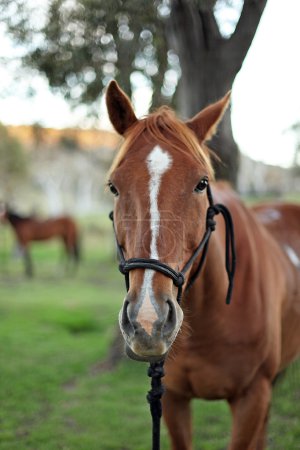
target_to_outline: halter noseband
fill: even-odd
[[[183,267],[181,271],[177,271],[166,264],[155,259],[139,258],[131,258],[126,260],[121,246],[118,241],[114,225],[113,211],[109,215],[110,219],[112,220],[119,260],[119,270],[125,277],[126,289],[129,290],[129,271],[136,269],[148,269],[157,271],[172,279],[174,284],[178,288],[177,301],[180,304],[182,296],[182,292],[185,281],[185,275],[202,251],[202,254],[197,269],[188,282],[185,290],[188,291],[195,281],[201,270],[207,254],[208,246],[210,237],[216,226],[214,216],[221,213],[224,219],[226,232],[225,251],[225,264],[229,282],[226,298],[226,304],[230,303],[232,292],[236,261],[235,251],[233,222],[229,211],[223,204],[214,204],[210,186],[206,187],[209,204],[206,217],[206,229],[202,239],[192,255]]]

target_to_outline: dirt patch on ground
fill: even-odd
[[[95,364],[91,369],[91,375],[97,375],[101,373],[114,370],[121,361],[125,357],[124,352],[124,340],[122,335],[120,331],[116,328],[116,333],[113,341],[106,358],[103,360]]]

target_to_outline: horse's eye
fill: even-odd
[[[119,193],[115,186],[110,182],[109,181],[108,186],[111,192],[114,196],[118,196],[119,194]]]
[[[195,188],[194,191],[194,192],[199,193],[203,192],[207,187],[208,185],[208,179],[209,178],[205,177],[203,178],[202,178]]]

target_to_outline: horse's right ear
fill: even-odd
[[[122,135],[126,132],[128,128],[132,125],[138,120],[135,115],[130,101],[126,94],[120,88],[116,81],[112,80],[108,86],[106,93],[106,101],[109,117],[112,124],[117,132]]]

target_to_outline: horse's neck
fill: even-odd
[[[212,235],[209,245],[209,249],[203,269],[200,273],[196,281],[193,293],[196,300],[192,303],[199,309],[204,309],[207,305],[216,306],[221,302],[225,303],[226,294],[228,286],[228,280],[225,267],[225,250],[224,246],[225,238],[216,235]]]
[[[7,218],[11,225],[14,227],[23,222],[29,219],[21,217],[14,213],[10,212],[7,213]]]
[[[249,328],[259,328],[270,301],[280,302],[286,294],[285,274],[283,268],[282,252],[277,244],[264,228],[259,224],[251,212],[237,205],[232,210],[235,227],[235,237],[237,253],[237,262],[233,293],[230,307],[225,302],[228,286],[228,280],[225,265],[225,240],[223,224],[218,215],[216,229],[211,238],[205,265],[185,301],[187,311],[186,318],[194,333],[212,333],[216,332],[225,335],[231,327],[236,327],[237,321]],[[275,295],[272,289],[276,278],[277,288]],[[270,300],[269,292],[273,292],[276,297]],[[201,332],[201,327],[205,330]]]
[[[210,239],[208,251],[204,266],[191,290],[186,302],[187,308],[192,313],[186,315],[195,318],[192,325],[195,329],[197,321],[202,323],[206,321],[210,322],[213,317],[214,323],[221,322],[235,307],[240,298],[244,293],[243,287],[244,273],[241,273],[241,268],[244,267],[256,276],[256,267],[257,261],[253,254],[254,249],[251,237],[253,233],[259,234],[259,231],[255,229],[255,222],[251,221],[251,213],[249,213],[235,202],[226,204],[230,209],[235,226],[235,238],[237,253],[237,262],[235,278],[233,282],[234,287],[230,306],[226,305],[226,299],[229,283],[225,265],[225,226],[224,221],[220,214],[215,218],[216,222],[216,229],[212,234]],[[251,309],[256,300],[251,299]],[[249,305],[243,304],[243,308],[248,309]],[[242,255],[239,251],[239,247],[243,249]],[[243,301],[248,302],[248,300],[243,298]]]
[[[9,212],[7,214],[7,218],[9,222],[12,226],[14,226],[18,223],[19,219],[18,216],[13,213]]]

